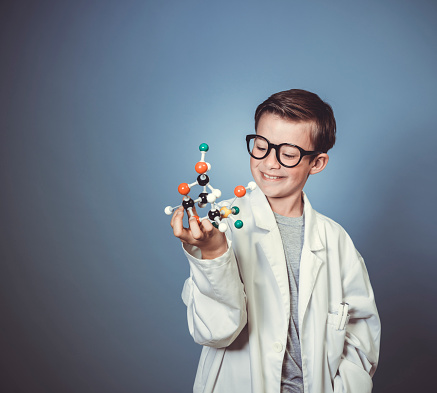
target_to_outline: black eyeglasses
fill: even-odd
[[[250,155],[256,159],[263,159],[269,155],[272,148],[274,148],[276,153],[276,158],[281,165],[287,168],[291,168],[298,165],[304,156],[309,156],[324,153],[321,151],[307,151],[296,145],[287,143],[283,143],[278,145],[270,143],[265,137],[254,134],[246,135],[247,148]]]

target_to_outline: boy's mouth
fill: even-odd
[[[261,172],[264,179],[273,180],[277,180],[283,178],[282,176],[275,176],[269,175],[263,172]]]

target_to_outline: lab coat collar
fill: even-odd
[[[323,243],[322,243],[317,222],[317,213],[312,207],[305,193],[302,190],[304,201],[304,206],[305,228],[305,234],[304,238],[307,243],[303,245],[308,247],[311,251],[317,251],[323,249],[324,247]]]
[[[262,229],[269,231],[273,230],[277,225],[275,217],[266,197],[258,186],[250,195],[250,200],[255,221],[256,226]],[[302,191],[304,202],[305,232],[305,245],[312,251],[317,251],[323,249],[324,247],[321,241],[317,221],[316,212],[312,207],[305,193]]]
[[[267,199],[259,187],[258,187],[250,193],[250,202],[251,204],[256,226],[267,231],[271,231],[277,226],[275,218]]]

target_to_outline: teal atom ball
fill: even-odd
[[[207,152],[209,150],[209,146],[205,143],[203,143],[199,146],[199,150],[205,152]]]
[[[243,222],[241,220],[237,220],[234,224],[235,228],[240,229],[243,227]]]
[[[233,206],[231,210],[234,215],[237,215],[240,211],[240,210],[237,206]]]

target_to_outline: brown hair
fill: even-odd
[[[319,151],[326,152],[334,146],[336,134],[336,123],[331,106],[325,102],[321,100],[319,96],[308,91],[297,89],[286,90],[272,95],[257,107],[255,114],[255,130],[257,129],[258,123],[263,113],[271,113],[276,114],[285,119],[297,122],[312,122],[313,125],[310,137],[314,150]]]

